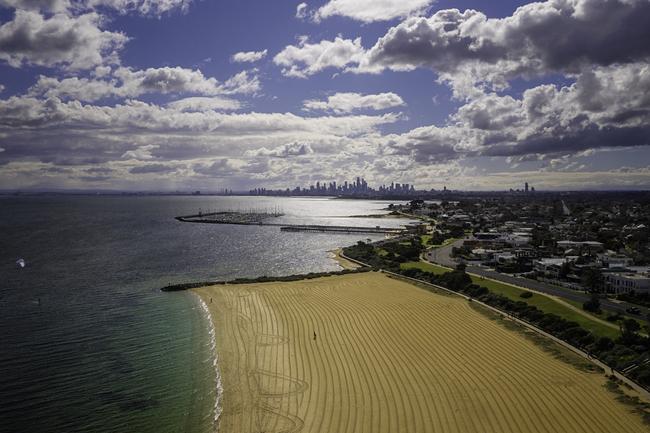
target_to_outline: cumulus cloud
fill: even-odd
[[[328,97],[326,100],[316,100],[318,99],[307,100],[303,102],[303,109],[310,111],[329,111],[337,114],[348,113],[358,110],[363,109],[382,110],[405,105],[405,103],[399,95],[391,92],[365,95],[357,93],[349,93],[337,93]]]
[[[361,73],[378,73],[383,70],[408,71],[421,67],[429,68],[437,73],[440,81],[452,83],[457,97],[474,97],[486,90],[504,90],[512,78],[539,76],[554,73],[574,75],[594,66],[606,66],[629,63],[650,58],[650,27],[646,24],[650,13],[650,3],[646,0],[551,0],[544,2],[530,3],[519,8],[510,16],[503,18],[488,18],[484,13],[474,10],[447,9],[438,11],[429,17],[411,17],[391,28],[367,51],[358,40],[337,38],[333,41],[324,40],[318,43],[301,42],[297,45],[287,47],[273,59],[287,76],[306,77],[330,67]],[[354,8],[361,3],[356,1],[348,3]],[[323,7],[333,7],[334,0]],[[359,8],[368,12],[372,8]]]
[[[256,62],[264,58],[268,54],[268,50],[264,49],[266,50],[260,51],[238,52],[232,56],[232,61],[239,63],[252,62]]]
[[[390,20],[407,16],[421,13],[429,7],[435,0],[331,0],[323,6],[319,8],[314,17],[316,21],[334,16],[342,16],[366,23]]]
[[[296,8],[296,12],[295,17],[299,19],[302,19],[306,18],[307,14],[307,10],[308,6],[307,3],[303,2],[303,3],[298,4]]]
[[[341,68],[351,63],[360,62],[365,49],[361,46],[361,37],[354,40],[337,37],[332,41],[324,40],[318,43],[313,44],[309,43],[306,39],[302,39],[297,46],[291,45],[286,47],[279,53],[275,56],[273,60],[275,64],[282,67],[282,73],[287,76],[303,78],[317,73],[332,67]]]
[[[202,94],[215,94],[219,92],[219,84],[216,79],[205,77],[201,71],[188,69],[179,67],[163,67],[161,68],[151,68],[135,71],[129,68],[120,68],[115,71],[113,75],[126,85],[127,92],[132,92],[134,97],[140,93],[182,93],[186,92]]]
[[[650,146],[650,99],[647,95],[650,90],[650,66],[645,63],[635,63],[630,65],[602,67],[581,74],[575,83],[569,86],[542,85],[526,90],[519,99],[506,95],[491,93],[475,98],[459,108],[451,117],[449,125],[421,127],[400,136],[391,138],[388,147],[397,154],[409,154],[421,162],[442,161],[467,156],[569,155],[602,147]]]
[[[34,11],[16,10],[13,19],[0,26],[0,59],[17,68],[25,64],[51,67],[61,66],[71,70],[88,69],[102,64],[117,62],[117,53],[129,39],[123,33],[101,30],[102,19],[97,13],[90,13],[74,17],[63,14],[56,14],[47,18]]]
[[[61,79],[50,77],[40,76],[36,84],[29,89],[29,94],[33,96],[55,97],[63,99],[71,99],[83,101],[96,101],[107,97],[132,98],[145,94],[155,93],[162,94],[188,94],[209,95],[232,94],[250,94],[259,91],[261,86],[258,78],[254,71],[242,71],[222,83],[212,77],[205,77],[201,71],[178,67],[149,68],[144,70],[135,70],[125,67],[118,67],[108,75],[93,78],[73,77]]]
[[[530,3],[519,8],[509,17],[497,19],[487,18],[485,14],[474,10],[460,11],[456,9],[440,10],[428,18],[420,17],[410,18],[389,30],[368,52],[361,63],[359,70],[373,72],[386,68],[397,70],[409,70],[419,67],[431,68],[439,74],[442,80],[454,83],[460,90],[478,82],[486,82],[498,88],[504,87],[507,80],[517,76],[543,75],[550,72],[577,73],[592,65],[605,66],[633,61],[650,56],[650,45],[644,42],[650,39],[650,27],[646,24],[650,13],[650,3],[646,0],[550,0],[545,2]]]

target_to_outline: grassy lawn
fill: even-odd
[[[505,296],[514,301],[522,301],[536,307],[545,313],[549,313],[557,315],[567,320],[576,322],[586,329],[598,336],[605,336],[614,339],[619,336],[619,331],[582,315],[568,307],[546,296],[534,293],[531,298],[525,299],[520,297],[524,290],[511,285],[486,279],[481,279],[481,277],[471,276],[474,283],[488,288],[491,292]],[[407,262],[400,265],[402,269],[409,269],[414,268],[440,275],[451,270],[445,267],[423,262]]]
[[[618,338],[619,331],[589,318],[548,297],[534,293],[532,297],[527,299],[519,297],[525,290],[503,283],[485,279],[481,279],[481,277],[472,276],[472,280],[476,284],[487,287],[490,291],[507,297],[515,301],[523,301],[538,308],[546,313],[555,314],[567,320],[576,322],[586,329],[598,336],[605,336],[611,338]]]
[[[413,269],[411,268],[419,269],[423,271],[433,273],[437,275],[443,274],[450,271],[450,269],[445,267],[423,262],[407,262],[400,264],[401,269]]]
[[[636,320],[642,328],[649,323],[639,316],[633,316],[629,314],[620,314],[621,318],[626,319],[631,319]],[[601,319],[606,320],[609,315],[614,313],[604,311],[599,314],[593,313],[588,311],[587,314],[592,315]],[[582,309],[584,305],[580,302],[569,300],[564,301],[576,307]],[[619,325],[620,320],[615,322],[609,322],[615,325]]]

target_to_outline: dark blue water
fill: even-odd
[[[377,225],[376,220],[349,219],[345,216],[378,213],[387,203],[347,200],[232,197],[109,197],[62,196],[54,197],[0,197],[0,432],[204,432],[213,428],[215,395],[214,374],[206,319],[192,293],[162,293],[159,288],[170,283],[334,270],[338,268],[327,251],[368,237],[360,236],[282,232],[276,227],[202,225],[176,222],[173,216],[214,209],[281,208],[285,213],[283,221],[304,223]],[[14,262],[23,257],[28,265],[21,270]],[[382,220],[381,225],[397,225],[400,221]]]

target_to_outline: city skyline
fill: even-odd
[[[252,195],[361,195],[373,193],[384,194],[415,194],[418,192],[412,184],[391,182],[390,186],[383,184],[375,188],[371,187],[363,177],[357,176],[353,182],[344,181],[337,184],[337,181],[323,182],[319,181],[306,187],[297,186],[293,188],[277,189],[255,188],[248,191]]]

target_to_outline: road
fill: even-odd
[[[470,273],[517,286],[544,293],[564,299],[582,303],[588,301],[590,296],[587,294],[557,287],[552,285],[525,278],[515,277],[482,267],[473,265],[468,265],[466,271]],[[464,240],[459,240],[449,245],[427,251],[425,257],[427,261],[449,267],[455,267],[457,263],[451,258],[451,248],[461,246]],[[608,299],[600,299],[601,308],[607,311],[621,313],[629,315],[625,310],[631,307],[636,307],[641,310],[641,314],[636,318],[645,319],[650,313],[650,309],[633,304],[618,301],[614,302]]]

